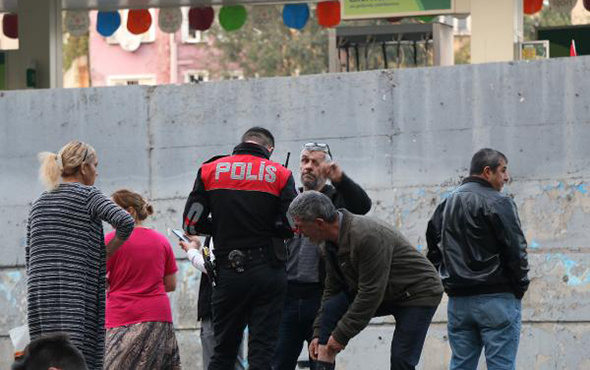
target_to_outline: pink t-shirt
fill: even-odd
[[[109,286],[106,302],[106,327],[110,328],[144,322],[172,322],[172,317],[169,299],[166,293],[163,280],[164,276],[172,274],[178,270],[173,252],[169,242],[165,236],[151,229],[137,227],[121,247],[107,262],[107,278]],[[114,237],[116,233],[112,232],[105,237],[106,244]]]

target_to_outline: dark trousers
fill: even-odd
[[[206,317],[202,318],[201,323],[200,337],[201,341],[203,365],[203,369],[207,370],[213,356],[215,343],[215,339],[213,331],[211,315]],[[242,341],[238,350],[238,355],[236,359],[235,364],[234,370],[246,370],[247,361],[244,355],[244,341]]]
[[[310,343],[313,335],[313,323],[321,303],[321,289],[318,294],[313,295],[309,297],[303,297],[287,294],[285,301],[282,318],[279,331],[279,337],[273,361],[273,370],[292,370],[296,368],[297,364],[297,360],[301,352],[304,342]],[[315,368],[310,358],[311,369]]]
[[[277,339],[286,286],[286,273],[284,267],[273,267],[264,262],[260,262],[246,267],[244,272],[240,273],[229,267],[219,267],[217,284],[213,290],[212,299],[213,327],[216,341],[213,358],[207,370],[229,370],[233,368],[245,326],[248,325],[249,334],[248,345],[248,356],[249,370],[270,370],[272,358]]]
[[[375,316],[380,316],[393,315],[395,319],[395,327],[391,347],[390,369],[394,370],[404,370],[413,369],[418,364],[428,329],[436,311],[437,307],[410,306],[402,306],[384,303],[377,311]],[[321,324],[321,332],[319,340],[319,344],[326,344],[332,332],[343,315],[346,313],[353,298],[349,298],[344,291],[328,299],[324,307]]]

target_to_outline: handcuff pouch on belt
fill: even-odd
[[[231,267],[237,272],[242,274],[245,270],[245,255],[242,251],[235,249],[237,250],[232,250],[229,254],[227,258],[229,262]]]

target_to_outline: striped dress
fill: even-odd
[[[89,370],[102,369],[103,364],[105,332],[104,325],[105,306],[106,256],[102,220],[110,223],[117,231],[117,236],[126,240],[133,231],[134,222],[132,217],[103,194],[97,188],[76,183],[64,183],[51,191],[45,192],[33,203],[27,226],[26,266],[27,283],[28,320],[30,335],[32,340],[49,333],[64,332],[68,334],[73,344],[84,354]]]

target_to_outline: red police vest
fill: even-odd
[[[267,193],[278,197],[286,184],[291,173],[288,169],[277,163],[267,159],[247,154],[240,154],[227,157],[223,157],[212,162],[204,164],[201,169],[201,177],[206,191],[226,189],[224,190],[234,190],[251,191]]]

